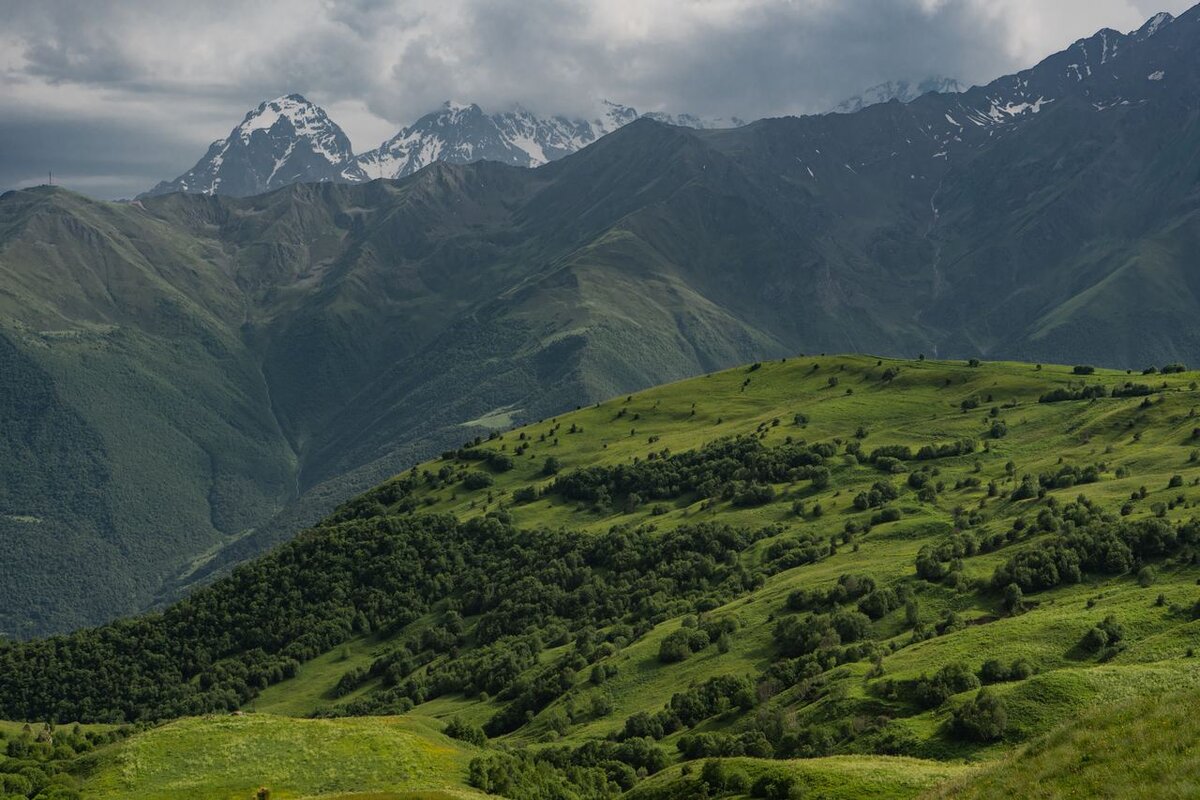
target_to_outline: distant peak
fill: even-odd
[[[1174,21],[1174,16],[1166,12],[1159,12],[1153,16],[1140,28],[1130,34],[1140,40],[1148,38],[1154,35],[1164,26]]]
[[[945,94],[962,92],[965,88],[961,82],[956,79],[938,75],[933,75],[919,81],[901,80],[888,81],[868,88],[859,95],[846,99],[833,109],[835,113],[853,113],[869,106],[896,101],[903,103],[909,103],[921,96],[933,92]]]

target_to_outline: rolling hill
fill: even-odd
[[[86,796],[157,796],[186,785],[203,797],[243,796],[261,785],[277,796],[343,796],[346,792],[485,791],[517,799],[549,796],[661,798],[709,796],[882,798],[1032,796],[1139,796],[1188,797],[1195,791],[1195,728],[1184,720],[1200,692],[1194,660],[1199,643],[1200,387],[1195,373],[1172,363],[1134,372],[1028,363],[796,356],[755,363],[631,394],[464,443],[346,503],[321,524],[163,611],[60,637],[0,645],[0,716],[17,720],[138,725],[75,753],[43,747],[13,727],[6,737],[61,771]],[[338,742],[374,737],[335,784],[311,765],[348,758]],[[386,764],[419,764],[434,744],[450,766],[391,770]],[[264,755],[221,766],[249,746]]]
[[[97,203],[55,188],[30,189],[0,196],[0,407],[6,407],[0,543],[23,567],[0,573],[0,632],[18,638],[91,624],[162,603],[288,538],[348,497],[456,443],[618,394],[750,361],[804,352],[872,351],[891,355],[1080,361],[1125,368],[1198,359],[1196,243],[1200,9],[1129,34],[1105,30],[1021,73],[963,92],[874,105],[852,114],[764,120],[731,130],[695,130],[639,119],[567,157],[533,170],[491,163],[435,164],[401,181],[304,184],[249,198],[172,194],[128,204]]]

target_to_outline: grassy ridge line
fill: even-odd
[[[760,431],[767,444],[779,444],[787,435],[817,442],[850,437],[860,425],[868,430],[864,450],[888,444],[914,445],[963,437],[985,438],[990,421],[980,424],[989,407],[1015,401],[1020,405],[1002,412],[1010,427],[1010,438],[992,443],[1001,452],[1017,459],[1022,472],[1053,463],[1061,455],[1078,455],[1091,449],[1078,435],[1120,422],[1141,399],[1103,399],[1094,410],[1082,403],[1038,404],[1039,396],[1058,388],[1098,383],[1108,388],[1128,382],[1166,384],[1169,393],[1187,391],[1196,374],[1144,376],[1102,368],[1087,376],[1074,375],[1072,366],[990,362],[974,368],[965,363],[853,356],[801,357],[764,363],[752,372],[745,366],[650,389],[509,431],[483,445],[511,453],[527,435],[529,450],[512,471],[493,475],[494,488],[487,493],[451,489],[419,492],[423,512],[447,511],[466,519],[497,507],[484,501],[488,493],[500,499],[526,484],[542,489],[553,480],[541,473],[544,458],[555,456],[564,472],[576,467],[619,464],[666,449],[676,452],[695,449],[724,436],[750,433],[779,419],[781,425]],[[651,521],[661,529],[695,517],[700,502],[672,508],[665,516],[652,516],[649,502],[635,513],[580,514],[575,504],[552,497],[527,505],[506,504],[520,525],[602,530],[615,523]],[[732,523],[778,521],[756,509],[742,510],[725,505],[714,511]],[[961,401],[980,395],[981,407],[969,414],[961,413]],[[1134,465],[1153,466],[1160,451],[1145,451]],[[810,419],[801,429],[791,424],[797,412]],[[884,383],[879,377],[888,369],[900,370],[896,378]],[[1185,422],[1175,423],[1181,442],[1190,431]],[[438,471],[437,460],[417,466],[418,471]],[[1200,400],[1189,392],[1190,404]]]
[[[93,754],[87,761],[83,795],[98,800],[160,800],[183,797],[217,800],[246,800],[260,787],[269,788],[272,798],[337,797],[471,797],[480,795],[464,788],[466,766],[473,748],[441,735],[439,726],[417,717],[340,720],[301,720],[259,714],[242,716],[213,716],[185,719],[159,727]]]

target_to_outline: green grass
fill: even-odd
[[[270,789],[272,798],[424,798],[473,796],[462,786],[472,749],[438,733],[438,726],[416,717],[337,720],[301,720],[258,714],[239,716],[190,718],[164,725],[99,751],[88,759],[83,794],[90,799],[153,800],[184,797],[217,800],[247,800],[260,786]]]
[[[727,759],[727,770],[742,772],[752,781],[765,774],[778,774],[793,777],[800,788],[799,797],[818,797],[824,800],[904,800],[917,797],[932,786],[973,773],[970,767],[909,758],[878,756],[838,756],[803,760],[779,761],[744,758]],[[696,796],[695,782],[699,772],[699,765],[692,765],[689,775],[683,775],[681,767],[674,767],[641,784],[626,795],[632,800],[652,800]]]
[[[330,692],[339,679],[346,671],[362,666],[369,666],[379,643],[371,639],[356,639],[305,663],[296,678],[267,688],[247,706],[248,710],[266,714],[302,716],[322,705],[336,701]],[[356,695],[352,693],[341,700],[351,699]]]
[[[1193,690],[1152,695],[1097,709],[1018,750],[1013,756],[963,778],[957,779],[929,793],[928,799],[964,800],[1005,797],[1038,800],[1057,798],[1116,798],[1165,800],[1200,797],[1200,719],[1195,712],[1200,703],[1200,692]]]

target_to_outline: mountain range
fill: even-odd
[[[279,178],[304,169],[285,143],[300,125],[322,143],[328,178],[249,197],[178,192],[127,203],[99,203],[54,187],[11,192],[0,197],[0,445],[0,545],[23,569],[0,571],[0,631],[20,637],[87,624],[154,604],[283,540],[345,498],[449,446],[613,395],[755,359],[843,351],[1083,362],[1126,367],[1200,359],[1200,278],[1191,259],[1200,238],[1200,10],[1156,19],[1129,35],[1107,29],[1015,75],[958,93],[871,105],[855,113],[761,120],[741,127],[701,130],[639,118],[569,155],[532,169],[491,161],[431,164],[402,179],[341,183],[342,141],[333,125],[297,100],[245,121],[222,158]]]
[[[248,196],[303,182],[358,182],[405,177],[436,161],[463,164],[483,160],[533,168],[573,153],[626,124],[643,117],[671,125],[699,129],[739,127],[747,123],[738,118],[704,118],[689,114],[639,113],[632,107],[603,100],[590,117],[542,116],[522,108],[489,114],[477,105],[446,102],[442,108],[425,115],[374,149],[356,156],[344,131],[318,106],[296,93],[267,101],[252,109],[225,139],[215,141],[192,169],[171,181],[163,181],[141,196],[145,197],[178,192]],[[892,81],[872,87],[836,106],[835,113],[852,113],[891,100],[907,103],[928,92],[957,93],[964,89],[956,79],[932,76],[920,82]]]
[[[141,196],[145,197],[178,192],[250,196],[296,183],[333,181],[356,183],[380,178],[393,179],[403,178],[437,161],[462,164],[485,160],[523,167],[536,167],[574,152],[641,116],[668,124],[702,129],[746,124],[738,119],[706,119],[687,114],[675,116],[659,112],[639,113],[630,107],[603,100],[590,119],[539,115],[522,108],[500,113],[486,113],[476,104],[445,103],[442,108],[425,115],[373,150],[356,156],[344,131],[319,107],[296,93],[260,103],[225,139],[216,141],[192,169],[171,181],[164,181]]]

